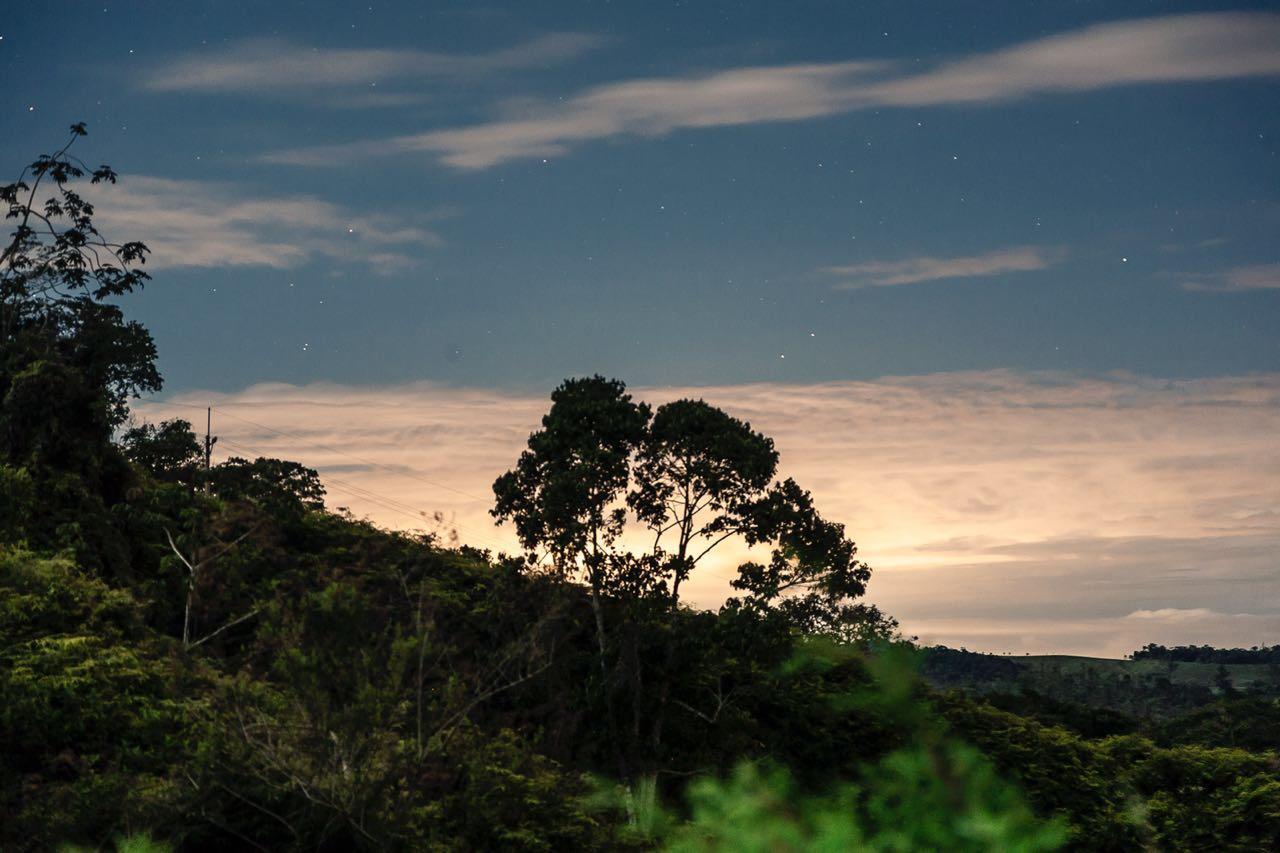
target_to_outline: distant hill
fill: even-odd
[[[1063,655],[1011,657],[938,647],[927,649],[923,673],[928,682],[941,689],[959,689],[979,695],[1001,693],[1013,694],[1030,691],[1056,701],[1112,710],[1139,717],[1166,717],[1190,712],[1227,695],[1241,694],[1270,698],[1280,697],[1280,664],[1225,664],[1146,659],[1122,660]]]

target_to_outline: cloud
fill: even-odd
[[[691,394],[723,407],[776,439],[784,472],[811,490],[825,516],[844,523],[875,570],[870,598],[901,619],[906,630],[936,641],[976,648],[1123,654],[1148,642],[1213,642],[1247,645],[1280,642],[1280,575],[1274,569],[1280,546],[1280,374],[1193,380],[1167,380],[1121,375],[1092,379],[1058,374],[991,371],[804,385],[756,384],[713,387],[632,389],[653,404]],[[318,468],[331,488],[329,502],[395,527],[429,527],[437,510],[458,526],[463,542],[516,551],[510,528],[495,528],[488,516],[493,478],[510,467],[549,404],[545,395],[421,383],[391,387],[262,385],[232,394],[185,392],[168,403],[140,402],[135,411],[149,419],[200,414],[211,401],[221,453],[291,457]],[[702,568],[688,582],[693,602],[714,607],[729,593],[728,580],[745,551],[737,548]],[[1203,618],[1173,620],[1168,611],[1207,611]],[[1136,612],[1166,613],[1163,617],[1129,617]]]
[[[1198,274],[1187,274],[1182,276],[1182,289],[1192,291],[1225,292],[1241,292],[1272,289],[1280,289],[1280,263],[1273,263],[1232,268],[1218,273]]]
[[[880,105],[919,106],[999,101],[1051,92],[1081,92],[1123,85],[1214,80],[1280,74],[1280,14],[1226,12],[1160,17],[1099,24],[1078,31],[1045,38],[984,55],[942,65],[934,71],[880,83],[870,88],[868,96]]]
[[[456,78],[523,69],[571,59],[603,44],[603,38],[583,33],[551,33],[508,48],[477,54],[456,54],[400,49],[311,48],[277,39],[251,39],[235,42],[222,51],[203,56],[187,57],[155,68],[144,78],[144,88],[160,92],[230,93],[267,96],[350,87],[375,88],[379,84],[413,78]],[[372,105],[399,105],[418,95],[367,92],[360,102]]]
[[[370,156],[423,152],[437,155],[445,164],[462,169],[484,169],[512,159],[553,156],[567,152],[574,143],[626,134],[661,136],[680,128],[726,126],[765,121],[791,121],[828,115],[850,108],[849,81],[877,67],[871,63],[846,63],[739,69],[696,77],[636,80],[602,86],[569,99],[561,106],[524,107],[525,115],[473,126],[340,145],[303,148],[266,155],[266,161],[299,165],[334,165]]]
[[[1227,615],[1205,608],[1180,609],[1176,608],[1163,608],[1158,610],[1137,610],[1127,614],[1126,619],[1182,622],[1187,621],[1195,621]]]
[[[410,224],[383,214],[371,215],[357,213],[310,195],[260,196],[230,184],[129,175],[113,186],[85,188],[85,197],[102,202],[98,217],[100,230],[114,239],[140,240],[154,249],[146,264],[149,269],[187,267],[215,268],[249,266],[293,268],[317,259],[365,264],[383,273],[410,266],[422,250],[442,245],[441,237],[421,224]],[[425,221],[442,215],[438,213],[421,216]]]
[[[1030,271],[1045,269],[1053,263],[1052,253],[1042,247],[1024,246],[1003,249],[976,256],[946,258],[918,257],[888,262],[883,261],[867,262],[852,265],[825,267],[820,271],[845,280],[836,285],[836,289],[853,289],[910,284],[947,279],[997,275],[1011,272]]]
[[[1206,13],[1106,23],[943,64],[924,73],[905,73],[886,63],[848,62],[740,68],[690,76],[631,80],[602,85],[557,101],[523,106],[521,114],[475,125],[329,146],[313,146],[269,153],[266,161],[311,166],[336,165],[371,156],[424,153],[458,169],[483,169],[516,159],[561,155],[583,142],[625,135],[660,136],[677,130],[811,119],[875,107],[914,107],[990,103],[1049,93],[1082,92],[1124,85],[1217,80],[1280,74],[1280,15],[1265,13]]]

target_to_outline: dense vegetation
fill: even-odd
[[[86,170],[63,149],[0,191],[16,228],[0,264],[0,762],[0,849],[163,845],[190,849],[379,849],[974,850],[1275,848],[1280,842],[1280,786],[1272,699],[1230,695],[1168,729],[1016,692],[1008,701],[938,692],[913,676],[914,652],[887,616],[859,600],[872,574],[839,524],[823,519],[799,484],[775,479],[777,454],[770,439],[703,401],[685,400],[652,410],[615,381],[595,377],[565,381],[516,467],[495,482],[495,516],[512,523],[529,554],[513,557],[442,545],[430,536],[392,532],[326,509],[317,472],[286,460],[233,458],[211,467],[187,422],[129,426],[127,399],[161,387],[150,336],[113,302],[144,283],[145,245],[109,243],[92,228],[93,209],[74,192],[76,179],[115,180],[109,169]],[[678,591],[711,547],[736,536],[770,554],[739,569],[734,596],[717,613],[688,608]],[[621,550],[618,535],[624,522],[649,527],[655,544],[643,554]]]

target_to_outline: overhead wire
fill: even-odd
[[[285,437],[308,443],[312,446],[372,466],[386,470],[396,475],[411,478],[474,500],[487,501],[487,499],[434,481],[413,472],[371,460],[325,445],[312,443],[304,437],[231,413],[220,407],[206,406],[168,401],[147,401],[148,406],[165,406],[198,409],[208,409],[231,418]],[[363,487],[326,475],[324,479],[327,487],[330,483],[338,485],[337,491],[373,504],[381,508],[420,520],[434,519],[434,516],[414,506]],[[473,529],[451,521],[448,525],[477,537],[481,543],[496,551],[501,549],[492,540]],[[229,446],[233,445],[252,453],[261,455],[265,451],[250,447],[241,442],[220,437],[222,443]],[[736,578],[737,573],[726,575],[703,568],[703,575],[727,582]]]
[[[147,405],[170,406],[199,409],[206,408],[225,416],[288,438],[307,443],[311,447],[323,450],[369,465],[391,471],[399,475],[418,480],[439,489],[451,492],[470,499],[487,502],[489,498],[476,495],[431,479],[412,471],[406,471],[387,464],[364,458],[340,449],[314,442],[304,436],[293,433],[252,420],[228,411],[220,406],[205,406],[167,401],[148,401]],[[233,403],[225,405],[240,405]]]
[[[383,509],[413,518],[419,521],[431,521],[436,519],[434,514],[406,502],[342,480],[328,476],[323,477],[326,490],[336,491],[361,500]],[[501,546],[479,531],[451,520],[441,518],[439,524],[465,531],[477,540],[483,546],[495,551],[501,550]],[[261,456],[266,452],[261,448],[255,448],[241,441],[223,438],[221,442],[224,446]]]

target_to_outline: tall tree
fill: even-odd
[[[637,516],[654,534],[653,553],[668,585],[672,609],[678,606],[680,586],[700,560],[723,541],[744,531],[750,508],[761,498],[776,472],[778,456],[771,439],[750,429],[750,425],[701,400],[682,399],[659,406],[640,446],[633,487],[626,500]],[[674,539],[674,551],[663,550],[669,536]]]
[[[532,434],[514,469],[499,477],[493,485],[496,501],[492,514],[499,520],[512,520],[523,547],[532,552],[543,548],[556,571],[566,576],[583,575],[590,590],[602,670],[606,665],[607,636],[602,603],[611,551],[625,524],[626,512],[621,502],[629,481],[631,458],[642,438],[651,413],[647,404],[633,402],[622,382],[598,376],[565,380],[552,394],[552,408],[542,420],[542,429]]]
[[[631,696],[630,751],[656,761],[676,678],[680,589],[698,563],[720,544],[736,536],[747,545],[773,548],[769,564],[746,563],[733,584],[748,595],[733,605],[782,617],[793,629],[856,639],[867,633],[891,633],[896,626],[871,606],[852,602],[864,593],[871,569],[856,559],[857,550],[840,525],[821,518],[809,494],[791,480],[775,481],[779,456],[771,439],[703,400],[682,399],[662,405],[650,419],[648,406],[633,402],[621,382],[597,377],[566,380],[552,395],[553,405],[514,468],[496,481],[494,517],[514,520],[521,542],[529,552],[543,551],[559,573],[586,580],[595,617],[598,652],[611,728],[616,729],[613,692],[625,685]],[[648,553],[632,554],[615,547],[627,521],[627,506],[654,537]],[[627,614],[610,634],[605,623],[605,599]],[[616,643],[615,678],[610,679],[610,643]],[[655,604],[665,615],[655,617]]]
[[[42,155],[24,169],[15,182],[0,187],[0,199],[14,228],[0,255],[0,465],[26,473],[42,512],[30,519],[25,534],[35,547],[72,547],[90,563],[110,562],[112,548],[104,508],[120,500],[130,476],[129,468],[111,442],[112,433],[126,419],[128,397],[160,389],[154,342],[140,324],[127,320],[112,300],[142,286],[148,277],[141,269],[148,249],[140,242],[115,243],[107,239],[93,226],[94,208],[78,191],[79,182],[114,183],[117,175],[107,166],[91,168],[68,152],[75,141],[86,133],[84,124],[76,124],[67,143],[53,154]]]

